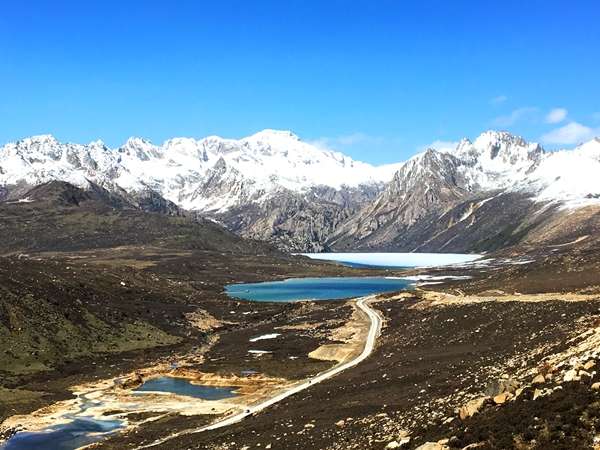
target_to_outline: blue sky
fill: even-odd
[[[5,1],[0,16],[0,143],[49,132],[61,140],[87,142],[100,138],[115,147],[134,134],[159,142],[174,136],[200,137],[211,134],[239,138],[265,128],[290,129],[307,141],[316,141],[372,163],[400,161],[433,142],[452,142],[492,128],[505,129],[545,143],[549,148],[569,147],[600,133],[600,8],[598,1],[360,1],[94,1]]]

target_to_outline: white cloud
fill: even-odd
[[[561,122],[565,120],[567,116],[568,112],[566,109],[562,108],[555,108],[548,112],[548,113],[545,118],[546,123],[552,124],[556,124]]]
[[[541,137],[541,141],[548,144],[570,144],[568,145],[577,144],[592,139],[595,135],[600,134],[600,129],[595,130],[591,128],[576,122],[569,122],[569,123],[561,127],[555,129],[545,134]]]
[[[498,105],[503,103],[507,101],[508,99],[509,98],[505,95],[500,95],[490,99],[490,104],[494,105]]]
[[[419,151],[424,151],[431,148],[443,152],[449,152],[455,150],[459,143],[460,142],[451,141],[435,140],[429,144],[419,148]]]
[[[518,122],[531,117],[537,113],[539,109],[535,107],[524,107],[513,110],[510,114],[503,116],[498,117],[493,120],[493,124],[496,126],[505,127],[513,125]]]

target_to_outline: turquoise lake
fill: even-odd
[[[400,291],[411,287],[412,282],[408,280],[379,277],[325,277],[323,278],[303,278],[257,283],[233,284],[226,286],[226,293],[232,297],[245,300],[268,302],[287,302],[303,300],[331,300],[358,297],[380,293]]]
[[[132,391],[137,393],[160,392],[170,393],[208,400],[216,400],[234,397],[236,396],[235,387],[219,387],[193,384],[188,380],[180,378],[170,377],[158,377],[147,381],[141,386]]]

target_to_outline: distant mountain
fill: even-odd
[[[499,248],[525,239],[524,235],[509,230],[535,217],[541,222],[569,210],[600,203],[600,140],[596,138],[572,150],[546,152],[541,146],[505,132],[487,131],[474,140],[463,139],[453,150],[428,149],[404,163],[375,167],[300,140],[295,134],[285,131],[265,130],[247,138],[235,140],[212,137],[201,139],[175,138],[157,147],[144,139],[131,138],[121,147],[112,150],[99,141],[86,145],[61,143],[50,136],[36,136],[5,145],[0,151],[0,200],[21,200],[29,189],[52,180],[66,181],[87,191],[99,188],[142,210],[177,216],[187,209],[221,223],[239,235],[269,241],[286,251],[318,251],[360,249],[471,251]],[[486,230],[484,238],[477,230]]]
[[[486,251],[498,249],[524,241],[530,231],[552,220],[558,220],[572,208],[600,203],[600,179],[595,176],[600,168],[600,141],[595,139],[571,151],[548,153],[538,144],[530,143],[508,133],[488,131],[474,141],[462,140],[454,150],[442,152],[430,149],[410,159],[397,173],[376,200],[366,205],[332,234],[325,246],[339,250],[360,249],[364,250],[379,249],[410,251]]]
[[[109,190],[136,193],[150,190],[186,209],[208,212],[222,212],[231,208],[262,200],[281,191],[305,192],[316,186],[325,186],[337,189],[382,183],[390,180],[396,168],[394,165],[378,167],[355,161],[340,153],[326,150],[302,141],[290,132],[265,130],[247,138],[236,140],[209,137],[199,140],[184,138],[171,139],[159,147],[141,138],[131,138],[121,147],[111,150],[100,141],[86,145],[61,143],[51,136],[36,136],[5,145],[0,151],[0,186],[36,185],[52,180],[62,180],[84,188],[89,180]]]

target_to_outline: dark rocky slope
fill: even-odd
[[[232,231],[244,237],[266,241],[283,250],[294,252],[318,252],[331,250],[327,243],[333,233],[342,225],[359,213],[361,206],[375,199],[380,190],[380,186],[371,185],[339,190],[324,186],[316,187],[305,193],[298,193],[286,190],[278,192],[261,203],[250,203],[213,216]]]
[[[21,200],[0,202],[0,233],[5,237],[0,244],[0,252],[61,251],[101,248],[129,245],[159,245],[165,247],[208,250],[223,252],[235,252],[240,254],[277,253],[266,244],[243,239],[211,221],[186,213],[154,194],[134,202],[131,198],[112,193],[92,183],[87,191],[64,182],[53,181],[33,188],[21,196]]]

